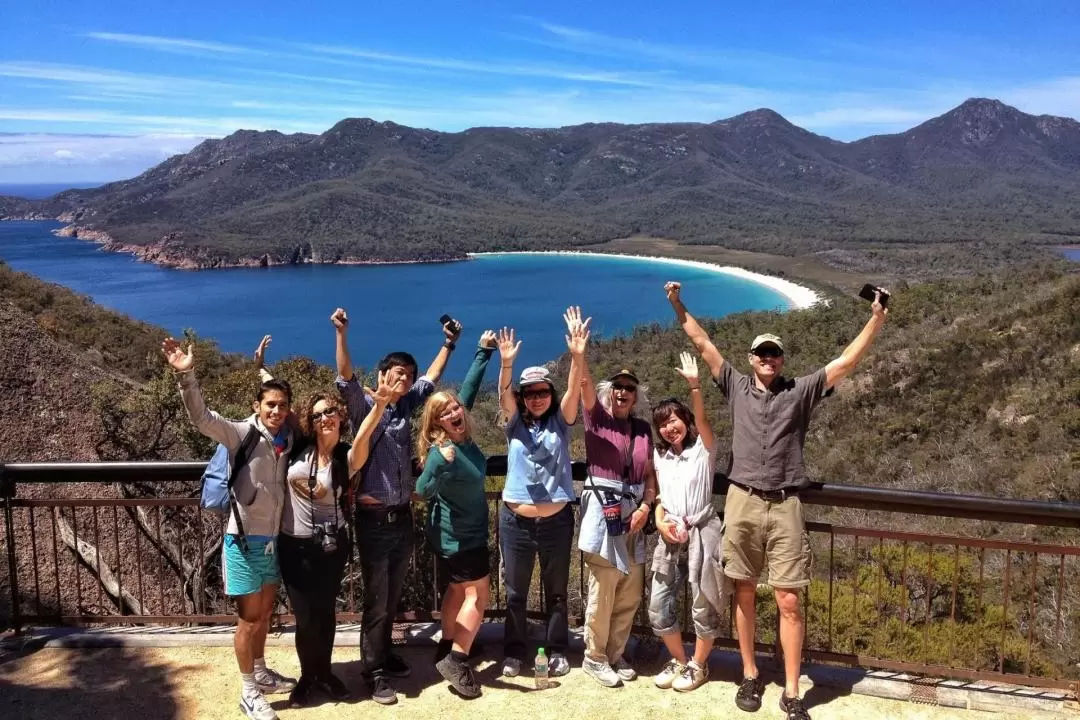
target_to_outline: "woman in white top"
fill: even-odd
[[[656,635],[662,638],[672,657],[655,680],[657,687],[685,692],[699,687],[708,677],[708,657],[714,640],[721,632],[720,617],[723,588],[719,559],[722,525],[712,504],[715,457],[715,441],[705,412],[696,360],[684,351],[678,371],[688,382],[692,409],[674,398],[662,401],[652,411],[654,429],[658,432],[653,456],[659,491],[655,522],[661,537],[653,557],[653,572],[649,608],[650,623]],[[678,588],[688,575],[692,593],[692,617],[697,638],[693,657],[688,661],[682,644],[676,606]]]

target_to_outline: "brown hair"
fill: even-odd
[[[683,450],[695,444],[698,437],[698,433],[694,416],[692,412],[686,405],[674,398],[668,398],[660,402],[652,408],[652,420],[657,436],[655,442],[658,452],[663,453],[669,449],[670,445],[660,432],[661,426],[674,414],[686,425],[687,431],[682,443]]]
[[[428,452],[432,446],[438,446],[450,439],[438,424],[439,417],[453,402],[461,405],[464,412],[465,430],[466,439],[471,438],[472,429],[470,416],[468,411],[452,391],[441,391],[433,394],[426,400],[421,417],[419,430],[416,441],[416,449],[417,457],[421,465],[426,461]]]
[[[311,440],[315,438],[314,425],[312,420],[313,408],[321,401],[325,401],[328,405],[337,409],[340,422],[341,438],[348,438],[348,420],[345,402],[337,392],[316,392],[305,400],[303,407],[303,411],[299,418],[299,423],[302,436],[306,439]]]

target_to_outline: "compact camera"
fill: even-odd
[[[338,546],[337,541],[337,528],[335,523],[331,521],[327,521],[313,526],[313,538],[321,547],[325,553],[332,553],[336,551]]]

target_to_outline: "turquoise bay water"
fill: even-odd
[[[452,263],[367,266],[319,265],[185,272],[138,262],[127,254],[102,252],[95,243],[52,235],[58,222],[0,222],[0,257],[13,268],[88,295],[100,304],[179,333],[188,328],[217,341],[223,350],[250,353],[265,333],[274,335],[267,361],[304,354],[327,364],[334,363],[334,334],[328,318],[337,305],[347,308],[350,318],[350,343],[354,364],[369,368],[391,349],[413,352],[423,370],[441,345],[440,314],[449,313],[465,324],[463,339],[446,375],[460,380],[468,366],[481,330],[512,325],[523,342],[516,369],[554,359],[565,351],[562,311],[572,303],[593,317],[593,331],[609,337],[648,322],[672,323],[674,317],[662,289],[666,280],[682,281],[687,302],[697,314],[714,317],[750,309],[786,309],[790,303],[779,292],[750,281],[702,269],[631,259],[597,257],[504,255]]]
[[[1066,258],[1073,261],[1080,262],[1080,247],[1075,248],[1062,248],[1062,251]]]

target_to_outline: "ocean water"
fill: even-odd
[[[1074,247],[1072,248],[1062,248],[1062,251],[1066,258],[1076,262],[1080,262],[1080,247]]]
[[[597,257],[500,255],[450,263],[363,266],[319,265],[201,271],[173,270],[137,261],[129,255],[102,251],[92,242],[52,235],[60,222],[0,222],[0,258],[13,268],[86,294],[102,305],[158,325],[177,335],[188,327],[229,351],[250,353],[265,333],[274,336],[267,362],[294,355],[306,355],[328,364],[334,363],[334,332],[328,318],[337,306],[346,307],[350,318],[349,342],[354,365],[370,368],[388,351],[405,350],[415,355],[422,371],[440,347],[442,336],[438,318],[445,312],[459,319],[466,329],[447,371],[447,378],[460,379],[470,363],[475,342],[484,328],[514,327],[523,342],[516,369],[553,360],[565,351],[563,311],[570,304],[579,305],[593,320],[593,331],[607,337],[623,333],[640,324],[674,321],[662,287],[666,280],[682,281],[684,298],[692,311],[701,316],[718,316],[746,310],[785,309],[790,305],[783,295],[758,283],[704,269],[651,262],[647,260]]]
[[[105,183],[94,183],[77,182],[73,183],[26,183],[20,184],[0,183],[0,195],[5,195],[30,199],[43,199],[68,189],[78,188],[80,189],[96,187]]]

